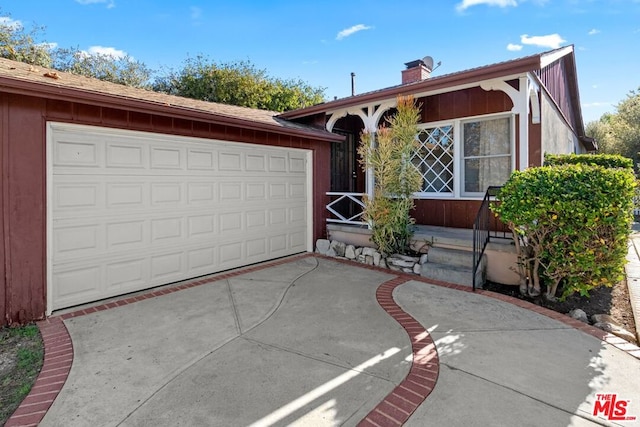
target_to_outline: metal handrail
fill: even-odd
[[[502,186],[489,186],[486,192],[473,225],[473,257],[472,276],[473,290],[475,291],[477,286],[476,281],[476,273],[482,261],[482,257],[491,238],[512,239],[506,230],[506,226],[490,212],[490,203],[494,201]]]

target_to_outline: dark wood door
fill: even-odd
[[[337,129],[334,129],[333,132],[345,136],[345,140],[340,142],[333,142],[331,150],[331,191],[340,192],[355,192],[357,187],[356,185],[357,177],[356,142],[356,136],[354,133]]]

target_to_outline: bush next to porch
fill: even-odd
[[[417,146],[416,134],[418,134],[419,108],[415,105],[413,97],[398,97],[397,113],[388,120],[388,126],[381,126],[374,137],[366,132],[361,135],[361,142],[358,148],[359,161],[364,171],[371,167],[374,177],[374,190],[372,199],[365,197],[364,219],[370,223],[372,228],[371,240],[382,254],[404,253],[408,250],[411,234],[411,226],[414,222],[409,213],[414,206],[412,194],[420,189],[422,177],[411,161],[411,157]]]
[[[617,156],[590,155],[586,156],[554,156],[550,162],[554,166],[546,166],[514,172],[498,195],[498,203],[493,204],[492,209],[509,227],[513,233],[519,260],[520,290],[524,293],[534,296],[541,294],[543,287],[547,298],[554,299],[558,290],[562,290],[561,299],[576,292],[588,296],[590,290],[600,286],[611,286],[623,278],[628,236],[632,219],[633,198],[636,181],[630,164]]]

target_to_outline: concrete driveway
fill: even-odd
[[[624,418],[640,418],[640,362],[622,342],[617,347],[573,327],[571,321],[558,315],[558,320],[499,299],[427,283],[413,277],[321,257],[301,256],[157,292],[151,297],[130,298],[62,317],[73,344],[73,363],[62,388],[42,419],[40,426],[354,426],[444,426],[545,426],[640,425],[637,420],[616,420],[616,414],[604,410],[606,400],[598,394],[615,395],[618,402],[626,401]],[[600,405],[594,417],[594,404]]]

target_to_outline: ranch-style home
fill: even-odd
[[[128,87],[2,59],[0,63],[0,311],[2,325],[44,318],[56,310],[301,252],[313,251],[315,239],[327,236],[327,220],[335,224],[335,214],[325,208],[341,193],[363,194],[372,190],[371,175],[359,169],[355,152],[361,130],[374,131],[393,110],[398,95],[413,95],[421,105],[420,146],[412,160],[423,176],[423,190],[416,195],[415,217],[419,224],[470,229],[488,186],[502,184],[513,170],[541,165],[544,153],[594,152],[594,141],[584,136],[573,47],[566,47],[541,54],[433,78],[427,62],[418,60],[407,63],[400,85],[281,114],[176,97]]]

